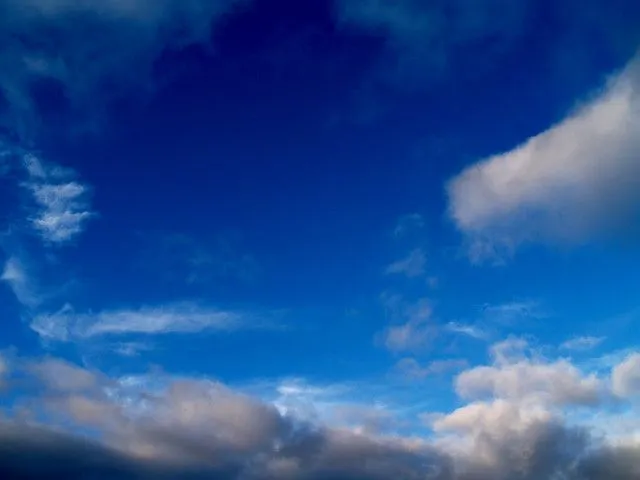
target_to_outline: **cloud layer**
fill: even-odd
[[[143,381],[112,377],[53,358],[31,359],[15,357],[3,362],[3,377],[13,399],[0,424],[0,475],[25,478],[182,478],[252,479],[377,479],[498,480],[556,478],[570,480],[634,479],[640,471],[639,443],[592,435],[588,422],[580,426],[570,423],[563,408],[582,396],[552,394],[558,390],[582,392],[591,377],[558,361],[526,360],[526,365],[500,356],[490,375],[478,375],[478,369],[463,372],[458,378],[458,389],[469,382],[489,388],[489,397],[483,400],[474,399],[449,413],[427,415],[434,433],[430,438],[377,434],[369,430],[324,425],[285,413],[271,404],[229,388],[213,380],[184,378],[158,374]],[[536,368],[544,368],[557,382],[547,381],[533,374]],[[618,367],[623,371],[636,360],[631,355]],[[529,369],[514,377],[509,373],[512,368]],[[573,380],[566,382],[556,376],[568,373]],[[372,405],[371,411],[385,412]],[[358,417],[369,422],[370,416]]]
[[[605,87],[602,92],[552,128],[531,138],[513,150],[485,159],[461,172],[448,185],[451,217],[461,232],[468,236],[477,253],[490,252],[497,248],[513,248],[521,243],[534,241],[580,243],[628,228],[640,213],[640,64],[637,58]]]

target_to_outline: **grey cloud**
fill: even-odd
[[[49,427],[17,420],[3,420],[0,424],[0,475],[4,478],[131,478],[142,479],[161,478],[240,480],[381,480],[390,478],[431,480],[602,480],[635,478],[640,468],[640,453],[636,445],[614,446],[591,436],[587,429],[567,426],[560,417],[539,406],[504,400],[470,404],[436,420],[434,428],[438,435],[432,440],[360,434],[301,421],[278,412],[276,408],[211,381],[169,380],[163,388],[147,392],[142,384],[138,395],[124,397],[115,393],[118,380],[91,382],[82,380],[65,386],[52,385],[47,379],[60,373],[60,364],[50,369],[52,359],[45,359],[44,392],[36,393],[28,405],[47,419]],[[88,429],[98,434],[87,437],[74,433]],[[63,369],[73,369],[75,377],[82,368],[64,364]]]

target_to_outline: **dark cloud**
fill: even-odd
[[[538,480],[542,479],[585,480],[634,480],[640,471],[640,446],[631,443],[616,445],[594,436],[588,429],[569,425],[561,418],[524,403],[499,401],[467,405],[435,421],[433,440],[382,436],[310,424],[279,412],[275,407],[210,381],[164,379],[162,388],[151,388],[151,383],[114,380],[55,359],[25,360],[15,357],[4,375],[21,377],[36,372],[32,382],[40,383],[40,389],[32,387],[29,402],[14,389],[17,400],[0,423],[0,478],[45,479],[120,479],[321,480],[413,480]],[[57,378],[65,373],[71,376],[69,381]]]

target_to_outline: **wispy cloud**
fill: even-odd
[[[395,370],[401,375],[409,379],[423,379],[432,376],[440,375],[464,368],[468,366],[468,362],[463,359],[455,359],[435,360],[423,366],[414,358],[403,358],[396,363]]]
[[[70,305],[55,313],[38,315],[31,321],[31,327],[43,340],[58,341],[77,341],[102,337],[115,337],[134,334],[141,335],[160,335],[174,333],[194,333],[206,331],[230,331],[242,328],[259,328],[264,326],[256,318],[254,323],[250,323],[250,316],[239,313],[204,307],[188,303],[181,303],[159,307],[145,307],[137,309],[108,310],[96,313],[76,313]]]
[[[409,234],[414,231],[419,230],[423,228],[425,224],[423,216],[417,213],[403,215],[399,218],[395,227],[393,233],[396,238],[400,238],[405,236]]]
[[[410,252],[410,254],[406,257],[390,264],[386,269],[386,274],[400,274],[412,278],[420,276],[425,273],[426,260],[426,256],[423,250],[418,248]]]
[[[446,330],[453,333],[465,335],[478,340],[486,340],[489,335],[486,331],[477,325],[465,324],[457,322],[450,322],[445,325]]]
[[[388,327],[375,337],[384,347],[393,352],[398,352],[420,350],[426,348],[438,334],[439,328],[432,320],[432,307],[430,301],[426,299],[421,299],[413,303],[405,304],[400,299],[392,298],[385,300],[391,303],[387,306],[394,321],[403,323],[397,323]]]
[[[11,256],[5,263],[0,279],[10,287],[18,301],[23,305],[30,308],[36,307],[40,304],[42,299],[38,292],[23,263],[17,256]]]
[[[143,257],[142,262],[161,269],[168,279],[173,280],[183,281],[189,284],[201,284],[222,279],[243,282],[252,282],[260,273],[260,267],[254,257],[242,247],[241,235],[231,232],[227,232],[204,238],[198,238],[182,233],[161,234],[151,240],[147,255]]]
[[[528,301],[516,301],[499,304],[486,304],[481,309],[483,318],[487,321],[507,326],[511,326],[532,320],[544,318],[549,315],[542,309],[540,302],[527,300]]]
[[[579,337],[574,337],[564,342],[560,346],[560,348],[566,350],[579,351],[583,351],[590,350],[596,347],[602,343],[605,339],[604,337],[586,336],[577,336]]]
[[[32,196],[38,210],[30,219],[31,224],[45,242],[51,244],[60,244],[70,241],[83,231],[87,221],[95,214],[90,210],[89,193],[88,187],[77,181],[75,173],[71,170],[45,164],[39,159],[33,155],[26,155],[24,159],[24,166],[29,175],[29,180],[24,184]]]

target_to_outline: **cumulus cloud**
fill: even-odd
[[[468,168],[452,179],[447,186],[451,218],[472,244],[477,243],[512,248],[524,242],[538,241],[570,243],[581,243],[627,227],[640,214],[640,161],[640,64],[636,58],[621,73],[611,80],[603,91],[555,126],[531,138],[513,150],[487,158]]]
[[[23,380],[39,384],[40,388],[28,389],[13,398],[0,427],[0,475],[9,478],[143,478],[289,479],[383,480],[387,478],[449,480],[532,480],[558,478],[572,480],[634,479],[640,468],[638,445],[618,445],[590,435],[588,428],[570,426],[558,411],[550,411],[545,405],[519,402],[516,398],[498,398],[474,402],[433,418],[432,425],[435,436],[428,438],[379,435],[375,430],[357,432],[299,419],[269,404],[213,381],[169,377],[155,384],[108,377],[53,358],[41,360],[18,360],[14,366]],[[363,416],[377,424],[387,417],[372,415],[381,411],[372,405],[369,411],[345,409],[346,417]],[[10,412],[26,409],[47,421],[38,423],[13,416]],[[78,432],[94,431],[93,441]],[[71,373],[71,381],[58,378],[64,373]]]
[[[494,398],[521,403],[551,406],[582,405],[597,405],[606,398],[606,386],[602,379],[593,373],[585,374],[567,360],[562,359],[551,361],[530,354],[528,346],[522,339],[513,338],[492,346],[491,351],[495,364],[488,366],[478,366],[463,372],[455,379],[456,392],[464,399],[479,399]]]
[[[60,0],[8,0],[3,2],[0,29],[0,92],[10,106],[13,114],[11,120],[23,134],[29,134],[42,111],[34,91],[38,87],[47,87],[67,103],[66,108],[71,114],[81,114],[84,118],[104,108],[103,101],[132,90],[143,92],[153,86],[151,76],[153,64],[165,50],[196,43],[209,43],[212,26],[239,1],[233,0],[141,0],[104,2],[97,0],[78,1]]]
[[[173,333],[194,333],[206,331],[228,331],[250,326],[247,316],[239,313],[203,307],[189,303],[182,303],[156,307],[144,307],[136,309],[107,310],[95,313],[77,313],[69,304],[53,314],[40,314],[34,317],[30,325],[33,330],[39,334],[42,339],[54,341],[78,341],[109,336],[114,337],[133,334],[144,335],[157,335]]]
[[[411,251],[408,256],[389,265],[386,270],[386,274],[400,274],[410,278],[417,277],[425,273],[426,257],[422,249],[416,249]]]
[[[640,396],[640,354],[635,353],[630,355],[613,369],[612,380],[613,389],[614,393],[622,397]]]

